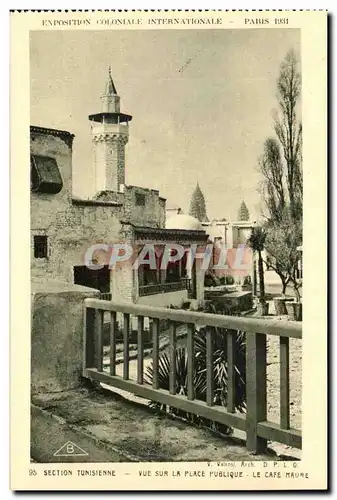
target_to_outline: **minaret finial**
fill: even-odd
[[[104,95],[117,95],[117,93],[112,77],[111,71],[111,67],[109,64],[108,71],[108,78],[105,85]]]

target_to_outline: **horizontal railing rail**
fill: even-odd
[[[139,287],[139,296],[144,296],[157,294],[161,293],[165,293],[183,290],[189,290],[190,287],[188,279],[181,279],[180,281],[172,282],[168,282],[148,285],[144,285]]]
[[[301,431],[290,428],[289,339],[302,339],[302,326],[294,322],[282,322],[278,320],[248,318],[179,310],[95,299],[85,299],[83,355],[83,376],[132,393],[138,396],[188,412],[246,432],[247,448],[255,452],[261,452],[265,450],[268,440],[277,441],[296,448],[302,448]],[[267,381],[266,342],[268,334],[279,337],[280,359],[280,422],[276,423],[267,420]],[[227,343],[227,407],[214,405],[213,342],[214,327],[226,329]],[[246,413],[235,412],[235,342],[238,331],[246,333]],[[206,329],[206,376],[207,382],[206,401],[196,400],[194,383],[195,341],[195,326],[211,327]],[[187,374],[187,397],[176,393],[176,330],[178,325],[186,324]],[[161,319],[169,322],[170,389],[166,390],[159,387],[159,340]],[[153,371],[152,386],[144,382],[144,318],[152,319],[152,367]],[[137,343],[137,380],[129,380],[129,361],[130,316],[138,316]],[[123,376],[116,375],[116,346],[117,314],[123,314]],[[109,372],[103,371],[103,316],[106,311],[110,312],[110,359]]]

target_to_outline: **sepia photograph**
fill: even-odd
[[[326,94],[326,12],[127,11],[51,12],[13,14],[12,49],[12,159],[13,238],[23,251],[19,260],[12,256],[13,336],[11,342],[11,389],[12,483],[23,490],[225,490],[322,489],[326,483],[326,303],[324,247],[326,236]]]
[[[33,301],[31,374],[33,412],[31,454],[36,461],[157,461],[270,460],[300,458],[301,441],[302,339],[302,151],[300,30],[214,30],[201,31],[56,32],[32,32],[30,40],[31,152],[31,268]],[[63,434],[49,426],[41,433],[40,410],[62,417],[77,430]],[[105,446],[91,454],[92,440],[81,436],[81,430]]]

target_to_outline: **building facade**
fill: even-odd
[[[247,246],[247,241],[257,221],[228,221],[224,219],[214,219],[209,222],[202,222],[203,227],[209,236],[209,240],[213,243],[213,252],[212,267],[214,274],[219,277],[226,276],[231,276],[235,283],[242,284],[247,276],[249,280],[254,280],[254,272],[253,251]],[[222,246],[226,246],[226,268],[221,267],[217,267],[221,259]]]
[[[165,229],[165,201],[156,190],[125,184],[125,148],[128,141],[131,116],[120,111],[120,99],[109,71],[108,79],[101,97],[101,112],[88,116],[92,125],[93,161],[96,195],[91,199],[79,199],[72,196],[72,155],[74,135],[66,131],[30,126],[31,164],[31,275],[46,279],[56,279],[95,288],[117,299],[163,306],[180,306],[185,300],[190,300],[193,307],[199,307],[203,302],[203,273],[199,260],[195,260],[193,271],[188,278],[186,268],[187,258],[182,259],[182,263],[169,266],[165,272],[160,270],[160,260],[166,245],[177,244],[184,246],[187,255],[192,244],[203,244],[208,239],[205,230]],[[151,243],[155,247],[158,267],[155,271],[145,264],[135,268],[135,261],[144,245]],[[115,268],[109,267],[111,248],[117,244],[126,244],[133,248],[132,258],[116,264]],[[95,245],[108,245],[108,250],[95,251],[92,257],[95,269],[87,267],[86,262],[88,251]]]

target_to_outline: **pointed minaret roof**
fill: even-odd
[[[117,92],[114,83],[112,79],[111,72],[111,66],[109,66],[108,80],[107,81],[105,87],[104,95],[117,95]]]
[[[241,221],[248,221],[250,217],[248,208],[244,200],[242,200],[238,211],[238,220]]]
[[[100,98],[101,104],[101,112],[89,115],[89,120],[95,122],[99,123],[103,123],[107,119],[109,124],[123,123],[127,123],[132,120],[132,116],[121,112],[120,109],[120,97],[118,94],[111,75],[111,68],[109,65],[108,76],[104,90]]]
[[[189,215],[190,215],[196,218],[201,222],[208,222],[209,220],[207,216],[205,199],[200,187],[199,183],[198,181],[195,189],[192,195],[190,203],[190,208]]]

